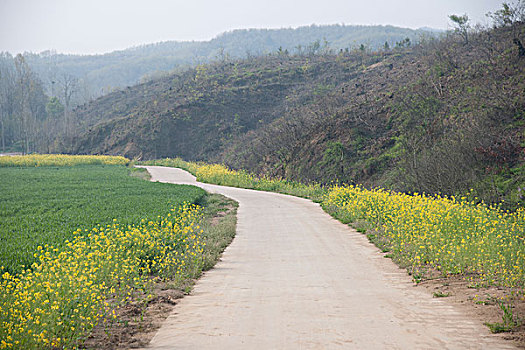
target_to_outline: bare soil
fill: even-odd
[[[421,281],[417,286],[417,288],[425,289],[432,295],[437,298],[444,298],[460,307],[464,313],[477,320],[481,323],[493,323],[502,322],[503,312],[499,305],[499,301],[503,301],[507,304],[512,305],[512,312],[516,318],[521,319],[521,325],[509,332],[503,332],[496,335],[507,340],[512,340],[521,349],[525,349],[525,300],[522,293],[521,297],[516,297],[515,291],[507,288],[499,287],[473,287],[471,282],[465,280],[464,276],[457,275],[444,278],[439,278]]]
[[[157,330],[172,311],[179,299],[183,297],[185,293],[179,289],[162,289],[167,286],[163,283],[158,283],[153,292],[155,296],[147,305],[132,302],[117,310],[115,321],[110,320],[106,320],[94,328],[93,332],[85,342],[83,347],[87,349],[98,349],[105,350],[141,348],[148,344],[155,334]]]

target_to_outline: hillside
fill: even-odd
[[[191,160],[212,160],[219,159],[226,146],[242,135],[266,125],[279,118],[297,100],[310,104],[317,93],[324,93],[356,72],[348,67],[356,66],[351,57],[336,63],[332,56],[292,57],[273,56],[211,65],[202,65],[184,72],[135,86],[100,98],[95,102],[76,108],[77,120],[81,121],[77,127],[80,134],[75,140],[72,152],[77,153],[117,153],[146,159],[178,155]],[[312,92],[312,87],[318,90]]]
[[[427,40],[414,47],[371,52],[356,50],[335,55],[327,53],[296,55],[279,54],[251,59],[220,62],[191,69],[105,96],[77,110],[77,135],[66,150],[75,153],[111,153],[144,159],[180,156],[186,159],[224,162],[235,168],[242,168],[255,172],[305,181],[363,183],[368,186],[382,185],[396,190],[451,194],[469,193],[491,202],[506,201],[508,208],[521,204],[521,194],[525,185],[524,133],[525,101],[525,58],[515,40],[524,41],[525,26],[518,24],[472,33],[467,44],[458,36],[451,35],[440,40]]]
[[[294,29],[243,29],[224,33],[209,41],[178,42],[170,41],[146,45],[100,55],[67,55],[50,52],[39,54],[26,54],[26,59],[33,70],[37,72],[51,93],[51,82],[57,79],[56,75],[67,73],[82,80],[90,96],[99,96],[112,90],[136,84],[142,79],[200,63],[207,63],[228,57],[235,58],[264,55],[276,51],[281,48],[290,52],[301,53],[330,49],[336,51],[348,48],[357,48],[362,44],[372,49],[380,48],[387,42],[392,46],[408,37],[413,43],[423,36],[437,35],[438,31],[425,29],[417,30],[388,26],[313,25]]]

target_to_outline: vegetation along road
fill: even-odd
[[[332,218],[317,205],[307,200],[285,195],[199,183],[189,173],[173,168],[148,166],[153,181],[194,184],[212,192],[223,194],[239,202],[237,236],[225,252],[221,261],[198,281],[192,294],[181,301],[149,344],[149,349],[298,349],[303,348],[394,349],[512,349],[511,345],[491,335],[487,328],[465,316],[459,308],[442,299],[433,299],[425,292],[414,288],[411,279],[367,241],[365,237]]]

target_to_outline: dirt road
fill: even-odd
[[[511,345],[490,334],[486,327],[465,317],[462,312],[444,299],[434,299],[427,292],[416,289],[408,276],[368,242],[365,236],[331,218],[317,205],[307,200],[283,195],[197,183],[194,177],[178,168],[148,167],[154,181],[194,184],[212,192],[223,194],[239,202],[237,236],[215,268],[205,274],[197,283],[192,294],[183,299],[150,343],[148,349],[426,349],[513,349]]]

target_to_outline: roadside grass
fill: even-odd
[[[102,328],[105,335],[109,325],[114,323],[121,309],[134,304],[141,313],[157,298],[155,292],[158,284],[189,291],[195,278],[204,270],[212,267],[235,234],[237,203],[217,195],[207,195],[204,190],[193,186],[153,183],[141,180],[148,177],[143,170],[131,170],[121,166],[95,165],[0,168],[0,186],[2,227],[1,231],[3,272],[0,281],[0,348],[34,349],[83,347],[91,331]],[[113,338],[110,343],[94,338],[95,348],[116,346]]]
[[[211,269],[219,259],[222,253],[234,238],[236,230],[238,203],[224,196],[216,194],[208,194],[198,203],[203,207],[204,217],[208,219],[203,221],[202,227],[203,229],[203,238],[206,248],[203,254],[203,271]]]
[[[305,184],[298,182],[277,178],[272,178],[265,176],[257,176],[241,170],[240,171],[232,170],[218,164],[211,164],[187,162],[179,158],[154,160],[139,163],[142,165],[149,165],[166,166],[180,168],[189,172],[196,176],[198,181],[234,187],[252,189],[287,194],[310,199],[316,202],[321,202],[326,190],[323,186],[317,184]]]
[[[440,298],[449,297],[450,295],[449,293],[445,293],[440,291],[437,291],[433,293],[433,297],[436,298]]]
[[[151,174],[144,168],[131,167],[129,168],[130,172],[129,175],[133,177],[140,178],[138,179],[149,181],[151,180]]]
[[[503,313],[502,322],[485,322],[485,325],[489,328],[492,333],[496,333],[509,332],[522,325],[522,320],[516,315],[514,313],[512,309],[512,305],[500,301],[498,304]]]
[[[365,220],[370,224],[375,236],[391,253],[393,259],[401,265],[406,266],[413,275],[426,276],[428,271],[439,271],[442,276],[460,274],[481,285],[490,285],[521,289],[525,289],[525,211],[507,212],[478,203],[467,202],[465,198],[449,198],[416,194],[411,195],[391,192],[381,189],[368,190],[357,186],[335,186],[328,191],[322,204],[323,208],[337,218],[341,215],[351,222]]]

